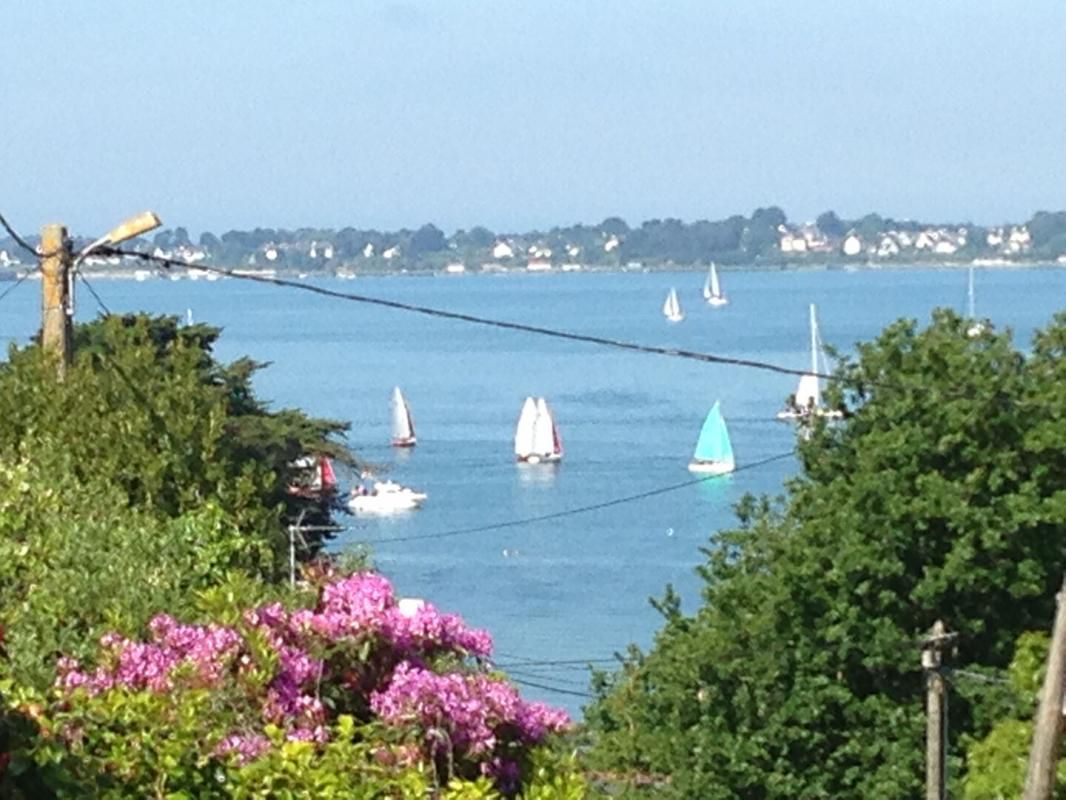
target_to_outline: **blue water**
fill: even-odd
[[[732,520],[731,506],[746,492],[776,494],[796,466],[791,459],[642,500],[549,521],[459,536],[390,543],[389,538],[425,535],[543,515],[618,498],[689,480],[686,466],[705,414],[716,399],[721,400],[739,466],[791,450],[794,431],[772,418],[795,384],[788,376],[617,351],[419,316],[234,280],[98,281],[94,284],[110,308],[185,315],[226,328],[217,352],[225,360],[246,354],[271,364],[256,377],[258,393],[277,407],[299,405],[312,413],[351,421],[351,445],[384,474],[430,493],[423,510],[387,519],[354,519],[336,545],[370,542],[375,562],[405,594],[423,597],[493,631],[500,661],[602,659],[634,642],[647,646],[661,621],[647,600],[672,582],[691,611],[699,601],[699,548]],[[962,270],[905,269],[860,271],[726,272],[722,280],[732,305],[712,310],[700,301],[701,273],[657,273],[361,278],[355,281],[318,281],[332,288],[591,334],[706,351],[802,368],[808,364],[807,304],[817,303],[823,341],[846,351],[901,315],[925,320],[935,305],[964,309],[966,277]],[[979,270],[976,307],[1027,344],[1034,328],[1045,325],[1066,299],[1066,269]],[[567,457],[558,467],[519,467],[512,461],[512,428],[525,395],[547,396],[561,426]],[[39,284],[26,283],[0,304],[0,339],[23,342],[35,331],[39,313]],[[389,448],[389,398],[393,385],[401,385],[412,407],[420,444],[412,453]],[[588,685],[580,668],[529,666],[521,669],[520,678],[579,693]],[[662,320],[661,303],[671,285],[677,287],[688,318],[674,326]],[[526,693],[580,711],[580,696],[526,687]],[[95,302],[83,291],[79,293],[79,319],[95,316]]]

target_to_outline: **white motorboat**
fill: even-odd
[[[348,503],[349,508],[354,512],[369,513],[391,513],[419,508],[429,495],[425,494],[391,481],[380,481],[374,483],[369,490],[361,484],[352,491]]]

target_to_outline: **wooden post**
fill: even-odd
[[[1063,727],[1063,701],[1066,694],[1066,581],[1056,597],[1057,607],[1041,698],[1035,719],[1033,740],[1030,752],[1023,800],[1050,800],[1055,788],[1059,746]]]
[[[58,223],[42,227],[40,250],[43,255],[41,261],[42,283],[42,347],[47,352],[53,353],[57,359],[59,378],[63,377],[71,357],[72,324],[68,314],[69,290],[69,273],[71,261],[66,228]]]
[[[942,621],[938,620],[931,629],[930,636],[922,645],[922,665],[926,680],[927,723],[926,740],[926,800],[946,800],[946,772],[945,768],[947,721],[947,699],[945,683],[941,670],[943,643],[950,638]]]

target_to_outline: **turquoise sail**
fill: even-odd
[[[732,462],[734,458],[732,447],[725,421],[721,413],[719,403],[716,401],[707,416],[701,429],[693,457],[697,461],[713,461]]]

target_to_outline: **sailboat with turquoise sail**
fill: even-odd
[[[707,415],[701,429],[692,460],[688,466],[690,472],[718,475],[726,474],[735,471],[735,460],[728,430],[720,409],[720,403],[716,401]]]

